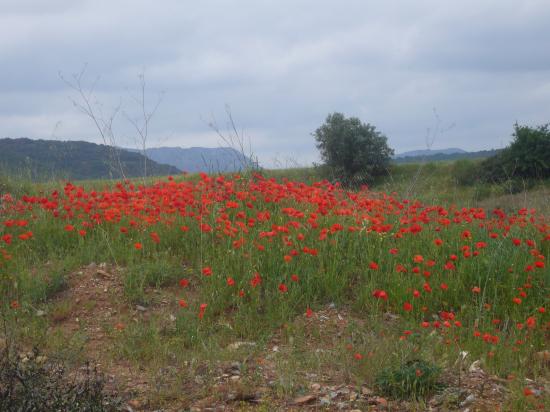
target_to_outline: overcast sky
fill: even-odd
[[[133,119],[139,111],[133,98],[139,91],[139,73],[145,73],[147,103],[151,109],[162,92],[162,101],[151,122],[149,146],[219,146],[223,144],[208,124],[214,118],[223,131],[227,122],[226,105],[230,106],[235,123],[264,165],[306,164],[319,159],[311,133],[322,124],[328,113],[338,111],[374,125],[388,137],[389,144],[398,152],[426,148],[427,129],[435,130],[433,148],[459,147],[470,151],[503,147],[509,142],[514,122],[536,126],[550,120],[550,0],[467,0],[321,1],[279,0],[275,1],[97,0],[0,0],[0,137],[22,137],[102,142],[92,122],[72,105],[70,98],[78,96],[58,77],[60,72],[68,79],[88,64],[82,83],[87,89],[99,75],[93,102],[100,103],[105,117],[120,103],[123,111],[114,124],[118,144],[133,147],[135,139],[125,115]]]

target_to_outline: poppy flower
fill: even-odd
[[[134,245],[134,248],[137,250],[141,250],[143,246],[142,247],[142,243],[138,242],[137,241]]]
[[[204,267],[202,270],[202,274],[205,276],[211,276],[213,272],[211,267]]]

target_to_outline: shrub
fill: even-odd
[[[39,354],[38,350],[28,353],[16,355],[8,349],[3,349],[0,353],[0,410],[6,411],[117,411],[121,406],[120,400],[104,393],[104,382],[102,376],[88,365],[80,376],[69,378],[63,365],[58,362],[54,362]]]
[[[451,175],[458,185],[465,186],[472,185],[479,181],[480,171],[480,164],[467,159],[462,159],[454,162],[451,171]]]
[[[438,366],[434,365],[422,360],[412,360],[396,368],[391,368],[385,369],[376,377],[376,385],[384,394],[391,397],[403,399],[406,398],[412,398],[417,399],[425,396],[437,387],[437,383],[441,370]]]
[[[317,142],[317,147],[320,151],[321,156],[326,165],[336,177],[340,179],[346,184],[363,184],[371,181],[373,177],[387,173],[393,150],[387,146],[387,138],[372,125],[363,123],[356,117],[346,118],[342,113],[334,113],[328,115],[324,124],[316,130],[313,134]]]
[[[521,126],[515,123],[513,135],[514,139],[510,145],[495,156],[485,160],[482,164],[483,180],[500,182],[516,178],[531,179],[550,178],[550,124],[535,127]]]

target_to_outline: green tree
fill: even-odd
[[[521,126],[515,123],[512,143],[497,155],[486,160],[482,163],[483,179],[491,181],[502,181],[515,178],[537,179],[540,178],[550,178],[550,124],[543,125],[535,127]]]
[[[354,183],[363,183],[371,181],[373,177],[385,174],[394,151],[387,144],[387,137],[381,133],[372,125],[363,123],[356,117],[346,118],[342,113],[332,113],[327,116],[324,124],[313,133],[317,143],[322,159],[332,174],[347,184]]]

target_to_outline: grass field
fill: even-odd
[[[369,189],[348,190],[319,179],[315,169],[265,171],[262,175],[191,176],[117,183],[102,181],[36,184],[8,179],[0,181],[2,214],[0,270],[1,312],[4,323],[0,347],[14,347],[21,353],[37,346],[48,358],[59,359],[75,371],[89,360],[105,375],[107,391],[117,392],[130,410],[350,410],[510,410],[549,410],[550,386],[550,273],[547,260],[550,248],[550,187],[543,181],[522,190],[505,185],[459,186],[453,176],[454,162],[421,165],[398,165]]]

